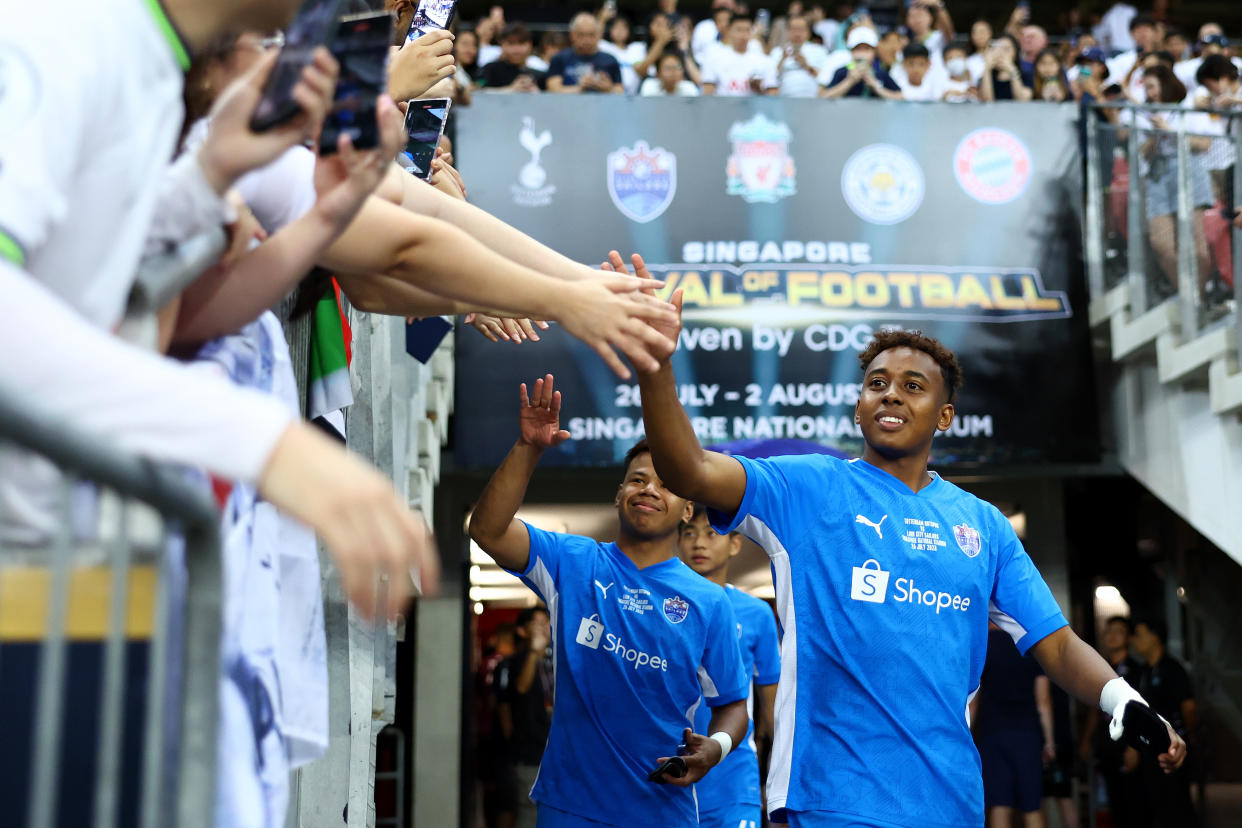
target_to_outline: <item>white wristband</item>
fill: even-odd
[[[710,735],[710,738],[715,741],[720,745],[722,752],[720,761],[724,760],[730,752],[733,746],[732,738],[729,734],[723,731],[719,731]]]
[[[1126,704],[1130,701],[1136,701],[1146,706],[1147,702],[1124,678],[1118,677],[1106,683],[1102,691],[1099,704],[1101,709],[1112,717],[1109,726],[1110,737],[1115,741],[1121,738],[1123,731],[1122,721]]]

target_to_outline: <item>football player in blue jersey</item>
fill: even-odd
[[[531,396],[521,384],[520,437],[487,485],[470,519],[470,537],[502,566],[516,574],[544,600],[551,614],[554,661],[554,709],[548,741],[530,798],[538,804],[538,828],[574,828],[603,825],[690,828],[699,824],[693,785],[744,740],[748,724],[746,704],[750,679],[742,663],[732,606],[724,590],[693,573],[677,556],[678,527],[693,511],[688,501],[669,492],[654,473],[649,450],[640,442],[626,455],[624,478],[614,499],[619,521],[618,542],[603,544],[589,538],[540,530],[515,518],[542,452],[570,438],[559,424],[561,397],[550,374],[535,383]],[[704,704],[712,710],[705,730],[693,731],[696,711]],[[651,781],[649,774],[680,757],[684,776],[667,770]],[[677,758],[678,741],[685,746]]]
[[[752,710],[753,725],[747,739],[736,747],[728,757],[696,786],[701,826],[708,828],[762,828],[762,801],[759,785],[759,755],[770,749],[774,704],[780,669],[779,642],[774,614],[768,604],[728,584],[729,561],[741,551],[742,541],[738,531],[721,535],[711,527],[704,507],[696,504],[691,519],[682,524],[680,538],[681,559],[697,573],[726,589],[737,620],[737,631],[747,675],[752,676],[752,693],[747,703]],[[701,708],[696,720],[696,730],[707,730],[707,711]]]
[[[783,637],[773,753],[767,788],[769,812],[795,827],[983,826],[981,764],[964,713],[984,665],[989,617],[1011,635],[1022,653],[1031,652],[1048,676],[1073,696],[1110,714],[1113,738],[1170,739],[1158,761],[1168,773],[1185,761],[1185,743],[1097,653],[1070,630],[1053,596],[1002,513],[926,468],[934,435],[951,427],[961,372],[954,354],[937,341],[916,332],[883,330],[860,356],[864,376],[855,415],[866,443],[862,458],[848,462],[819,454],[751,460],[703,450],[680,403],[669,358],[656,371],[640,373],[643,414],[656,472],[673,493],[707,506],[714,526],[723,532],[739,529],[769,552]],[[609,267],[622,272],[626,265],[614,252]],[[647,272],[639,256],[633,257],[640,276]]]

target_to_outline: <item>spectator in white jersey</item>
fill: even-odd
[[[709,52],[702,64],[702,91],[704,95],[731,96],[748,96],[754,94],[776,95],[778,86],[775,69],[772,62],[761,49],[752,49],[753,21],[749,15],[733,13],[727,29],[727,44]]]
[[[28,357],[0,368],[0,386],[17,390],[39,387],[39,403],[50,417],[76,423],[87,434],[147,456],[201,466],[223,477],[254,482],[268,501],[315,527],[335,557],[347,589],[364,613],[375,612],[372,582],[380,572],[390,573],[394,586],[381,612],[395,613],[404,601],[410,566],[421,566],[426,588],[436,581],[436,562],[423,527],[380,476],[306,424],[297,423],[277,401],[218,382],[123,343],[107,332],[118,322],[151,221],[164,167],[172,156],[182,120],[182,75],[192,51],[204,48],[228,27],[245,24],[268,31],[286,24],[297,3],[169,0],[164,6],[132,0],[102,5],[75,1],[54,8],[30,7],[10,23],[8,47],[29,73],[6,77],[7,93],[40,88],[22,128],[0,134],[0,278],[9,300],[24,308],[22,320],[4,327],[0,342]],[[221,145],[222,168],[200,155],[201,175],[192,183],[194,199],[217,200],[246,168],[262,164],[302,138],[311,118],[256,138],[246,127],[274,55],[241,87],[219,129],[241,143]],[[304,107],[331,85],[335,64],[324,51],[296,94]],[[90,53],[65,52],[57,26],[66,14],[100,38]],[[97,173],[84,180],[72,172],[91,166]],[[62,344],[55,348],[30,347],[45,340]],[[225,130],[226,122],[242,124],[238,131]]]
[[[779,94],[784,97],[812,98],[817,96],[819,87],[817,78],[828,58],[828,54],[824,47],[810,41],[811,32],[809,21],[802,15],[790,15],[784,28],[784,42],[772,50],[771,59],[776,66],[779,84]]]
[[[700,575],[725,589],[734,610],[744,666],[753,683],[748,704],[752,712],[752,724],[746,740],[696,786],[700,823],[703,828],[761,828],[764,819],[760,811],[759,766],[770,750],[777,684],[780,673],[779,641],[774,614],[767,603],[728,584],[730,563],[741,551],[742,539],[738,532],[720,534],[712,528],[704,507],[696,505],[692,517],[682,524],[679,539],[681,561]],[[707,728],[707,711],[701,708],[696,713],[696,731]]]
[[[691,47],[695,62],[702,66],[709,53],[723,44],[728,26],[734,10],[734,0],[713,0],[710,16],[698,22],[692,30]]]
[[[531,797],[538,805],[538,828],[597,828],[601,825],[694,828],[700,824],[692,786],[740,746],[747,731],[746,698],[750,679],[742,664],[733,609],[724,590],[693,573],[676,557],[679,524],[692,513],[690,502],[670,494],[653,472],[649,451],[642,441],[626,454],[623,479],[615,498],[618,520],[618,542],[603,544],[589,538],[540,530],[515,517],[542,454],[571,437],[560,425],[561,397],[548,374],[528,393],[524,382],[520,389],[519,438],[488,483],[470,517],[469,535],[481,548],[540,595],[550,609],[555,660],[555,704],[548,741]],[[704,733],[693,732],[693,711],[705,702],[713,711]],[[668,771],[680,738],[685,748],[678,771]]]
[[[904,49],[901,63],[892,70],[892,78],[900,88],[904,99],[910,101],[939,101],[943,95],[942,71],[933,71],[932,63],[927,49],[920,44],[912,43]]]

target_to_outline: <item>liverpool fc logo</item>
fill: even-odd
[[[727,194],[740,195],[747,203],[773,203],[796,193],[795,166],[789,151],[791,132],[787,124],[771,121],[760,113],[750,120],[733,124],[728,136],[734,148],[727,162]]]

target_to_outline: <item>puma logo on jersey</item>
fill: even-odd
[[[604,599],[608,598],[607,597],[607,593],[608,589],[612,587],[615,582],[611,582],[606,586],[601,584],[599,580],[595,580],[594,582],[596,586],[600,588],[603,594]]]
[[[878,523],[874,523],[864,516],[860,514],[856,516],[856,523],[867,525],[875,530],[880,539],[883,539],[881,526],[887,517],[886,513]]]

